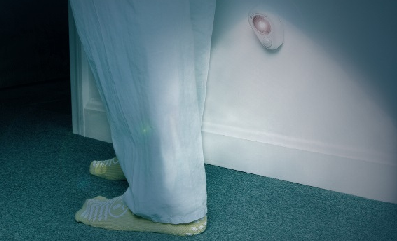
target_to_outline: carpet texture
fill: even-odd
[[[208,201],[208,228],[203,234],[192,237],[176,237],[164,234],[112,231],[95,228],[78,223],[74,219],[75,212],[81,208],[85,200],[99,195],[111,198],[121,195],[128,186],[126,181],[109,181],[89,174],[89,165],[92,160],[113,158],[114,152],[111,144],[102,142],[72,134],[71,114],[68,99],[59,102],[37,103],[0,103],[0,240],[118,240],[269,240],[397,240],[397,205],[357,197],[227,169],[206,164]]]

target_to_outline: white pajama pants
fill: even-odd
[[[207,211],[206,202],[206,184],[201,129],[210,54],[212,27],[216,0],[70,0],[77,29],[108,116],[114,148],[130,187],[123,195],[123,200],[134,214],[159,222],[168,223],[188,223],[205,216]]]

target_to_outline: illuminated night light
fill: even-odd
[[[283,43],[284,39],[284,33],[282,24],[280,20],[277,16],[270,14],[263,14],[255,12],[251,12],[248,19],[249,23],[255,34],[263,46],[268,49],[276,49],[280,47]]]
[[[253,24],[256,29],[262,34],[269,34],[271,31],[271,27],[270,23],[267,19],[260,15],[255,15],[253,19]]]

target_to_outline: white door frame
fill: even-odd
[[[81,42],[77,33],[72,12],[69,5],[69,11],[68,15],[69,19],[69,30],[70,52],[70,73],[71,93],[72,109],[73,133],[81,135],[85,137],[93,138],[102,141],[111,142],[111,138],[109,125],[104,107],[97,89],[94,78],[90,69],[86,55],[83,50]]]

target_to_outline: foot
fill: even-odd
[[[75,215],[76,222],[81,222],[90,226],[113,230],[149,232],[163,233],[182,236],[189,236],[201,233],[206,229],[206,224],[207,218],[205,217],[191,223],[185,224],[167,224],[154,222],[134,215],[123,202],[122,197],[117,197],[112,199],[108,199],[99,196],[93,199],[87,199],[81,210],[79,210]]]
[[[119,162],[117,158],[115,156],[114,158],[102,161],[95,161],[91,162],[89,170],[91,174],[100,177],[111,180],[126,180],[126,179],[122,170]]]

